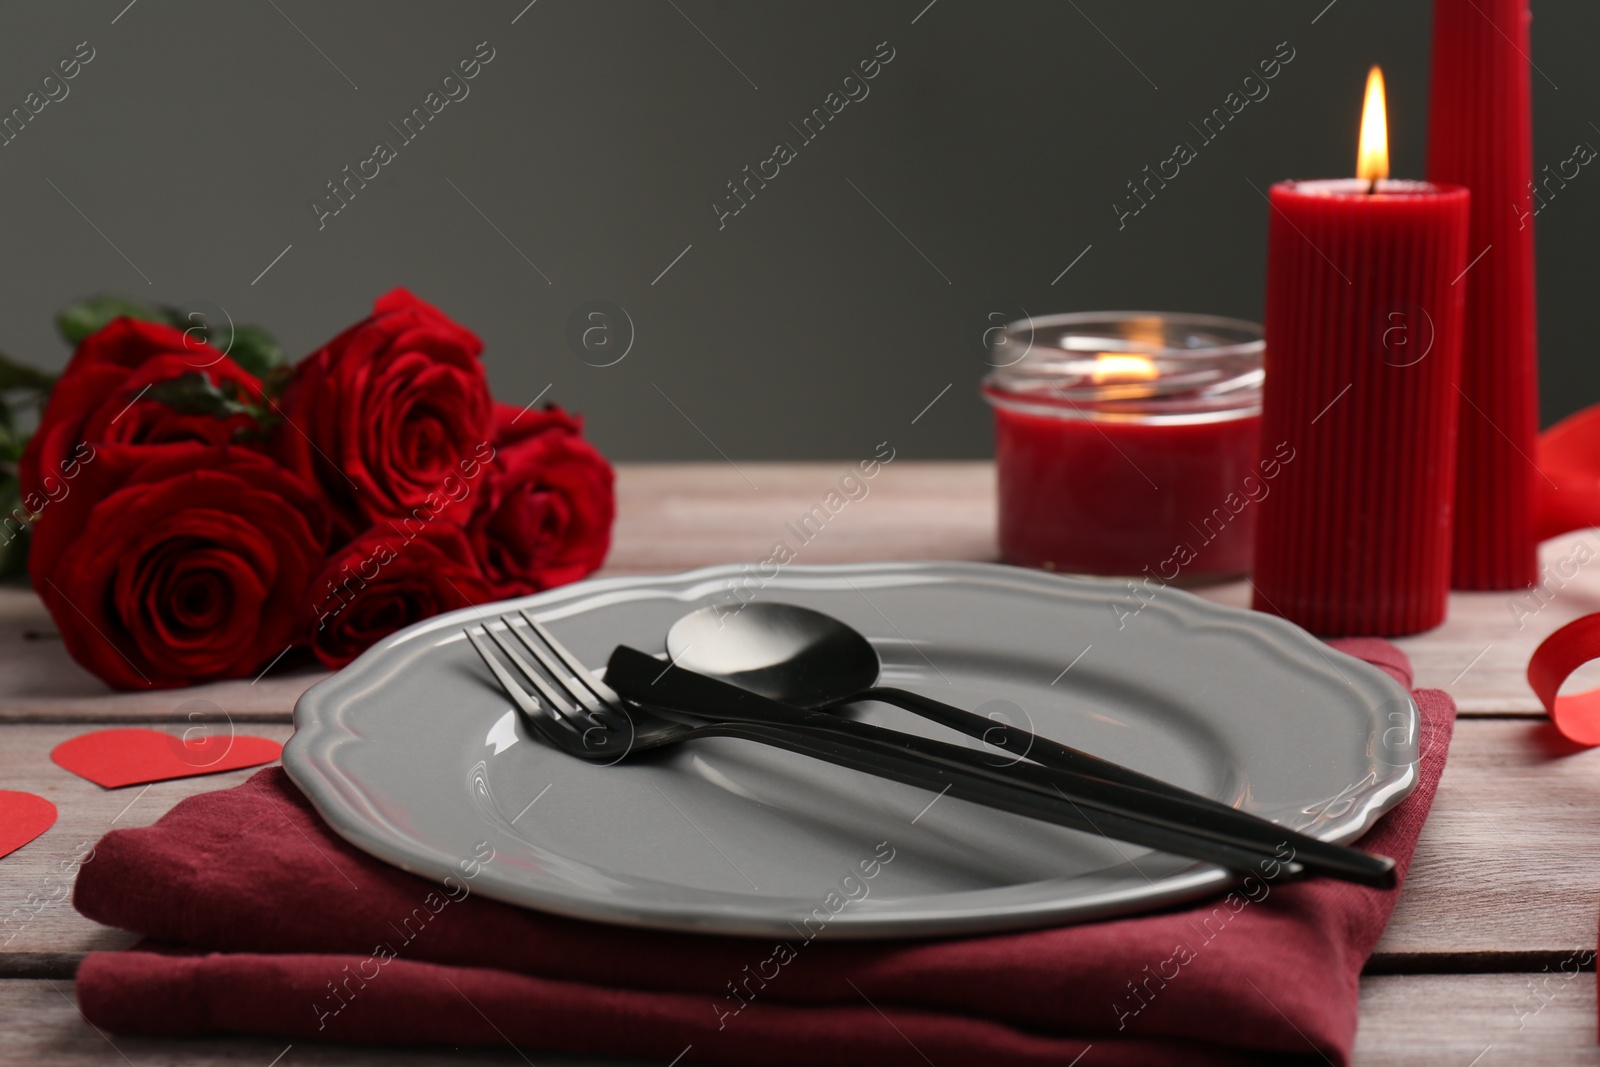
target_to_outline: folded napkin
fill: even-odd
[[[407,874],[359,852],[331,831],[278,767],[238,787],[184,800],[153,826],[106,834],[78,876],[74,904],[86,916],[148,937],[129,951],[90,953],[76,976],[80,1008],[91,1022],[114,1033],[170,1036],[233,1033],[353,1042],[499,1045],[672,1060],[689,1050],[682,1063],[793,1065],[848,1061],[914,1067],[971,1063],[1065,1067],[1092,1045],[1091,1067],[1130,1064],[1348,1063],[1357,1025],[1358,977],[1399,896],[1323,879],[1278,884],[1256,879],[1255,888],[1157,914],[1066,927],[956,939],[877,942],[786,941],[662,933],[574,920],[522,909]],[[1417,790],[1366,834],[1362,845],[1407,867],[1445,762],[1455,707],[1442,691],[1421,690],[1424,753]],[[1384,641],[1335,643],[1411,683],[1406,657]]]

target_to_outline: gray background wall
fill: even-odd
[[[0,154],[0,351],[56,367],[66,359],[49,317],[69,297],[103,291],[168,302],[204,301],[272,329],[299,356],[365,312],[376,293],[402,283],[481,333],[496,394],[522,404],[540,393],[586,413],[594,439],[617,459],[865,457],[882,438],[918,458],[988,455],[990,415],[977,397],[984,331],[1002,316],[1128,306],[1260,317],[1267,208],[1257,190],[1280,178],[1351,174],[1366,66],[1385,66],[1396,176],[1422,176],[1425,146],[1430,5],[1390,0],[1216,0],[1205,3],[893,1],[786,4],[697,0],[526,0],[445,4],[85,0],[5,6],[0,44],[0,112],[15,106],[82,40],[96,57]],[[1585,317],[1600,282],[1593,241],[1600,215],[1600,174],[1584,170],[1538,218],[1545,419],[1600,399],[1600,375]],[[1600,145],[1597,5],[1553,0],[1535,5],[1536,167],[1566,159],[1577,141]],[[1111,204],[1285,40],[1296,58],[1149,207],[1120,230]],[[310,202],[377,142],[485,40],[496,57],[339,215],[320,228]],[[896,57],[725,229],[711,206],[746,164],[756,165],[883,40]],[[597,297],[627,309],[635,340],[623,362],[603,369],[581,360],[564,339],[574,308]]]

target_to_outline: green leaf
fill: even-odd
[[[13,583],[26,576],[28,551],[31,532],[31,523],[18,527],[18,521],[13,514],[21,511],[19,483],[15,477],[9,477],[0,484],[0,520],[9,520],[0,522],[0,582]]]
[[[36,389],[46,391],[52,388],[56,381],[56,376],[28,365],[15,361],[0,353],[0,391],[23,388]]]
[[[154,322],[166,322],[167,318],[155,309],[116,297],[96,296],[71,303],[58,312],[56,319],[57,328],[63,338],[74,347],[118,317],[125,317]]]
[[[217,386],[206,373],[192,370],[153,385],[143,394],[145,398],[165,404],[182,414],[211,416],[222,420],[241,413],[255,418],[256,410],[236,400],[236,390],[231,387],[225,391]]]
[[[293,376],[293,365],[285,363],[271,368],[261,378],[263,390],[266,397],[273,398],[282,396]]]
[[[240,325],[234,328],[232,343],[228,350],[228,355],[245,370],[259,378],[267,378],[274,369],[288,365],[287,357],[273,336],[263,328],[251,325]]]

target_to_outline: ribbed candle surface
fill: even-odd
[[[1254,573],[1254,605],[1324,635],[1400,635],[1426,630],[1442,621],[1449,589],[1452,503],[1458,427],[1462,288],[1451,284],[1466,264],[1469,193],[1462,188],[1386,180],[1370,195],[1366,181],[1284,182],[1271,188],[1262,453],[1292,451],[1271,494],[1260,505]]]
[[[1528,0],[1435,0],[1428,172],[1430,181],[1464,185],[1471,190],[1469,258],[1482,254],[1459,283],[1466,291],[1461,382],[1461,419],[1457,475],[1453,586],[1460,589],[1514,589],[1532,585],[1539,577],[1533,519],[1537,473],[1533,463],[1538,416],[1533,233],[1530,53]]]

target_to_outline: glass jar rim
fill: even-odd
[[[1007,324],[991,348],[991,371],[982,382],[983,396],[996,407],[1065,418],[1197,422],[1246,417],[1260,413],[1264,346],[1263,327],[1248,320],[1196,313],[1092,311],[1023,318]]]

